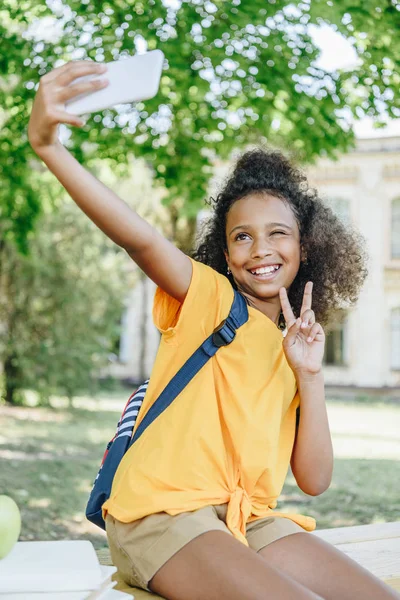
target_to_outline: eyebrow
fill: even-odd
[[[272,222],[267,225],[267,227],[271,228],[276,227],[282,227],[292,232],[292,228],[286,224],[277,222]],[[235,230],[240,229],[250,229],[253,227],[252,226],[248,224],[243,224],[245,225],[239,225],[234,227],[229,234],[229,237]]]

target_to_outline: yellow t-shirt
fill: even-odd
[[[296,413],[299,402],[294,375],[287,362],[282,348],[282,333],[271,320],[258,310],[248,306],[249,319],[237,332],[235,340],[228,346],[220,348],[165,411],[150,425],[124,456],[115,475],[110,498],[103,506],[104,515],[108,512],[121,522],[131,522],[153,513],[164,512],[173,515],[207,506],[228,503],[227,525],[235,537],[245,543],[246,523],[265,516],[279,516],[291,519],[310,531],[315,528],[315,520],[301,515],[274,512],[287,473],[294,442]],[[182,305],[158,287],[155,297],[153,312],[154,322],[162,334],[160,345],[145,398],[136,423],[136,427],[167,384],[189,357],[229,314],[234,294],[228,279],[207,266],[193,260],[193,275],[187,295]]]

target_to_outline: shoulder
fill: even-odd
[[[171,328],[175,329],[180,323],[184,324],[188,319],[191,323],[195,320],[199,322],[219,322],[228,315],[234,294],[233,289],[227,277],[219,273],[209,266],[191,259],[192,265],[192,278],[185,298],[182,303],[173,298],[161,288],[157,288],[154,300],[153,315],[155,324],[162,333]]]
[[[221,285],[231,288],[231,284],[226,276],[220,273],[213,268],[205,264],[190,258],[192,265],[193,272],[192,279],[192,283],[195,278],[199,280],[208,280],[217,282]]]

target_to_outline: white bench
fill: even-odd
[[[316,531],[312,533],[331,543],[396,590],[400,592],[400,522],[388,523],[329,529]],[[118,582],[116,589],[123,591],[135,597],[135,600],[153,600],[158,599],[163,600],[161,597],[136,588],[129,587],[117,577]],[[102,549],[97,552],[101,564],[111,564],[110,555],[108,549]]]
[[[328,529],[313,532],[314,534],[334,545],[340,550],[398,591],[400,591],[400,522],[387,523]]]

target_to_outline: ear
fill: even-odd
[[[224,255],[228,266],[229,268],[229,255],[227,250],[224,250]]]
[[[229,276],[231,273],[230,266],[229,255],[227,250],[224,250],[224,255],[226,260],[227,266],[227,273],[225,273]]]

